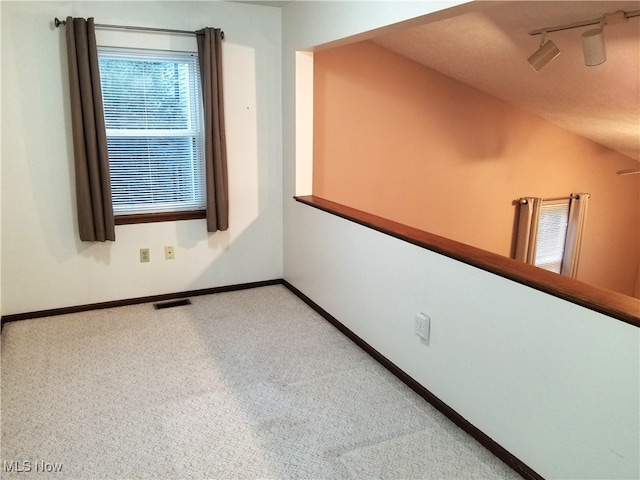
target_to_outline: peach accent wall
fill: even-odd
[[[367,41],[314,53],[314,151],[313,194],[337,202],[506,256],[512,256],[516,199],[523,196],[555,197],[580,192],[591,193],[578,279],[583,281],[630,295],[638,294],[640,251],[640,176],[616,176],[616,170],[638,166],[635,161],[411,61]]]

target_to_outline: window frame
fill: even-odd
[[[195,86],[198,90],[195,95],[200,104],[194,108],[198,109],[200,131],[195,134],[200,136],[200,148],[193,153],[201,157],[195,161],[200,161],[201,177],[202,183],[199,190],[202,196],[202,207],[197,209],[173,210],[126,213],[118,213],[114,208],[114,221],[116,225],[122,225],[186,220],[205,219],[206,215],[205,157],[204,148],[204,113],[203,113],[201,80],[197,58],[197,52],[180,50],[146,49],[127,47],[98,46],[98,52],[99,62],[104,53],[114,52],[125,57],[130,57],[131,61],[145,60],[145,55],[151,54],[161,56],[165,53],[168,57],[185,55],[196,58],[195,67],[192,72],[195,79]],[[148,129],[145,135],[141,135],[144,130],[129,129],[122,135],[113,135],[113,129],[106,128],[107,134],[107,139],[114,138],[134,137],[141,138],[164,138],[167,133],[180,138],[193,138],[194,136],[191,130]],[[109,155],[109,164],[111,165],[111,155]],[[164,132],[165,135],[158,135]]]
[[[188,220],[206,219],[206,209],[202,209],[200,210],[190,210],[171,212],[145,213],[146,214],[132,214],[114,215],[114,219],[115,225],[124,225],[148,223]]]

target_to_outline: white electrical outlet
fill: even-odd
[[[150,261],[150,257],[149,248],[141,248],[140,251],[140,262],[148,262]]]
[[[172,246],[165,246],[165,258],[166,260],[170,260],[175,258],[174,247]]]
[[[415,320],[415,334],[417,335],[426,341],[428,341],[430,336],[430,317],[423,313],[417,313]]]

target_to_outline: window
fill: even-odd
[[[535,258],[534,265],[547,270],[557,273],[561,273],[562,262],[564,257],[566,239],[569,213],[569,199],[555,202],[541,202],[536,239]]]
[[[133,50],[129,49],[99,48],[99,57],[114,215],[118,217],[139,214],[175,213],[172,218],[181,218],[179,212],[205,211],[203,118],[199,68],[197,54],[193,53]]]
[[[574,278],[577,276],[578,262],[588,203],[590,196],[587,192],[560,199],[545,199],[529,197],[520,199],[520,203],[516,249],[516,259],[526,262],[547,270]]]

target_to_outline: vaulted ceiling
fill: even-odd
[[[546,38],[556,43],[562,53],[537,73],[526,60],[540,46],[541,36],[528,35],[534,30],[602,17],[606,14],[621,10],[627,12],[640,10],[640,2],[636,1],[500,1],[496,2],[473,2],[471,11],[458,15],[452,10],[451,17],[408,28],[375,38],[375,42],[382,46],[511,104],[534,113],[558,125],[640,161],[640,17],[630,18],[622,23],[604,26],[607,59],[605,63],[592,67],[585,66],[580,34],[594,27],[585,27],[549,33]]]

